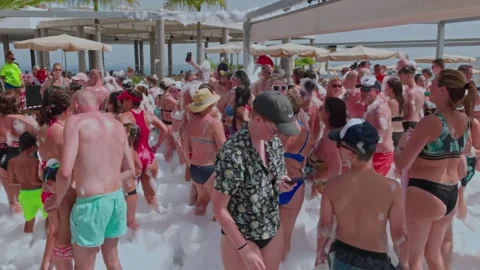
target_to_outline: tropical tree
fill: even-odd
[[[167,10],[185,10],[190,11],[201,12],[203,7],[212,8],[217,8],[226,9],[227,5],[226,4],[226,0],[166,0],[163,7]],[[197,22],[197,63],[201,63],[204,55],[203,50],[203,36],[201,22]]]
[[[0,2],[0,10],[9,10],[20,9],[29,6],[33,6],[31,7],[37,6],[44,3],[51,2],[60,2],[56,0],[3,0],[1,1]]]

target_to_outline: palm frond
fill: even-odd
[[[197,0],[167,0],[164,4],[164,9],[169,10],[180,10],[193,11],[197,11]]]
[[[226,9],[227,5],[225,0],[167,0],[164,4],[164,8],[168,10],[176,10],[197,11],[197,12],[201,11],[202,7],[220,7],[218,8]]]
[[[30,6],[34,7],[43,3],[52,2],[60,2],[57,0],[3,0],[5,1],[0,1],[0,10],[11,10],[23,8],[29,6]]]
[[[102,7],[106,7],[113,8],[122,6],[126,6],[133,7],[139,4],[137,0],[97,0],[99,5]],[[64,2],[68,2],[69,3],[73,6],[89,5],[94,3],[94,0],[64,0]]]
[[[202,2],[201,5],[207,7],[209,7],[225,9],[227,8],[227,5],[225,0],[201,0],[198,2]]]

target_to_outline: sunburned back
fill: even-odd
[[[408,121],[419,122],[423,115],[423,110],[425,99],[424,89],[417,86],[408,90],[407,91],[407,96],[406,100],[407,104],[407,108],[411,108],[413,109],[408,110],[405,116],[404,121]]]
[[[192,156],[191,160],[192,164],[199,165],[210,165],[214,164],[216,155],[218,151],[217,144],[215,138],[215,125],[222,125],[218,120],[214,118],[209,115],[203,116],[196,115],[189,121],[188,126],[187,134],[190,144],[192,151]]]
[[[47,162],[48,160],[53,158],[59,160],[61,159],[62,147],[63,144],[59,142],[59,139],[63,140],[64,139],[57,136],[63,136],[63,125],[59,124],[54,124],[50,127],[48,124],[44,124],[39,130],[37,134],[37,140],[39,157],[40,157],[42,162]]]
[[[395,180],[383,177],[371,170],[363,173],[353,172],[348,172],[331,179],[325,191],[328,195],[332,202],[337,221],[336,238],[344,242],[359,248],[371,251],[380,252],[388,252],[388,247],[386,225],[389,215],[390,208],[394,200],[394,192],[398,185]]]
[[[126,141],[126,133],[122,124],[118,121],[97,111],[92,113],[85,113],[74,116],[78,132],[78,150],[73,171],[77,189],[77,196],[83,197],[114,192],[122,187],[120,175],[124,149],[124,145]]]
[[[30,190],[35,189],[42,188],[42,183],[38,176],[38,160],[28,155],[21,154],[13,159],[9,163],[9,171],[10,169],[10,165],[14,173],[15,177],[15,181],[20,185],[22,190]]]

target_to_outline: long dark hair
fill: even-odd
[[[403,88],[402,84],[398,78],[392,78],[387,81],[387,85],[391,88],[394,95],[395,100],[398,102],[399,106],[399,110],[398,115],[403,115],[406,110],[406,103],[403,94]]]
[[[339,129],[343,128],[346,124],[347,120],[347,111],[345,102],[341,99],[336,97],[327,97],[325,103],[325,108],[329,113],[329,120],[328,118],[330,128],[333,129]]]
[[[236,128],[236,111],[238,107],[244,106],[248,104],[251,95],[251,91],[249,87],[242,85],[238,85],[235,89],[235,95],[234,106],[233,111],[234,109],[234,115],[232,121],[232,126]]]
[[[108,102],[106,103],[114,105],[113,106],[113,113],[120,113],[120,106],[118,99],[117,101],[117,97],[123,92],[121,91],[117,91],[112,93],[109,95]]]
[[[56,90],[46,91],[44,94],[46,95],[45,102],[41,109],[41,116],[39,121],[39,125],[43,125],[51,121],[54,117],[59,115],[66,111],[70,105],[70,101],[71,99],[69,94],[64,90],[58,89]]]
[[[240,81],[241,82],[240,85],[243,85],[245,87],[250,88],[251,84],[250,80],[248,76],[245,71],[241,70],[237,70],[234,74],[233,77],[238,78]]]

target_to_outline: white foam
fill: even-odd
[[[184,181],[185,166],[180,166],[176,154],[171,162],[166,162],[162,153],[155,155],[160,169],[156,180],[158,200],[164,210],[161,214],[150,211],[144,199],[142,189],[138,189],[139,196],[138,200],[137,219],[141,227],[137,233],[129,232],[120,240],[119,251],[120,260],[124,269],[137,269],[141,262],[141,269],[154,270],[177,270],[222,269],[220,253],[220,225],[211,221],[212,215],[210,206],[205,217],[194,216],[192,207],[188,206],[187,202],[191,183]],[[0,260],[0,269],[17,270],[39,269],[45,243],[44,221],[38,216],[33,235],[24,235],[23,230],[23,215],[8,215],[8,201],[4,191],[0,189]],[[454,219],[454,249],[453,270],[464,270],[477,269],[479,264],[480,243],[480,175],[476,174],[468,186],[465,194],[468,207],[467,223]],[[320,197],[311,199],[306,199],[298,216],[293,233],[291,253],[281,265],[280,270],[312,270],[316,256],[317,226],[319,217]],[[98,254],[95,269],[106,269],[100,254]],[[398,262],[392,248],[389,253],[394,264]],[[306,183],[306,195],[310,194],[310,184]],[[389,242],[390,248],[395,243]]]

